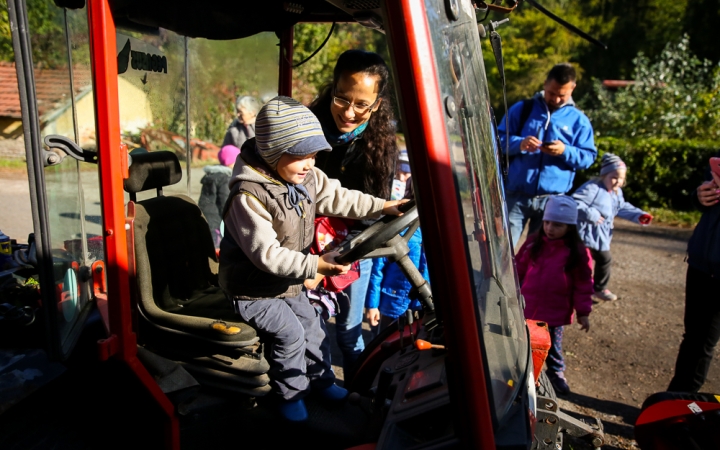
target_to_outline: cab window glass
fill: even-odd
[[[494,135],[492,130],[489,99],[482,56],[478,50],[480,45],[473,9],[468,3],[464,3],[458,22],[449,25],[444,16],[430,16],[435,61],[437,65],[442,99],[445,103],[452,102],[455,113],[446,115],[446,124],[450,139],[451,156],[464,220],[468,262],[475,293],[477,319],[485,352],[489,381],[489,389],[495,408],[495,418],[502,423],[518,392],[525,384],[528,345],[523,314],[513,267],[513,259],[509,238],[509,232]]]

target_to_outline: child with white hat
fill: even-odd
[[[565,365],[562,350],[562,341],[564,326],[572,323],[575,314],[582,330],[589,331],[589,315],[592,309],[592,271],[590,254],[580,239],[577,230],[577,204],[571,197],[563,195],[554,195],[549,198],[545,207],[542,227],[537,233],[528,237],[516,256],[516,264],[521,286],[521,292],[525,299],[525,318],[548,323],[551,337],[551,347],[546,361],[547,375],[558,394],[566,394],[571,392],[564,375]]]
[[[382,214],[400,215],[397,205],[404,201],[389,201],[342,188],[337,180],[330,179],[320,170],[313,166],[317,152],[331,150],[317,119],[306,107],[291,98],[279,96],[269,101],[259,112],[255,124],[256,137],[245,142],[236,161],[230,183],[231,191],[224,213],[225,234],[221,243],[219,277],[220,285],[234,304],[236,313],[262,333],[272,337],[269,374],[274,393],[278,396],[280,412],[285,419],[297,422],[306,420],[308,416],[303,398],[312,390],[325,399],[339,401],[347,396],[346,390],[334,384],[335,378],[331,368],[329,343],[323,321],[309,302],[303,288],[304,284],[314,285],[322,276],[344,274],[351,267],[335,262],[336,252],[319,256],[308,253],[314,236],[315,213],[352,218],[378,217]]]

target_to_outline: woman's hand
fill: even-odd
[[[408,202],[408,199],[402,199],[404,200],[389,201],[385,201],[382,212],[385,215],[391,215],[400,216],[404,214],[398,209],[398,206]]]
[[[580,316],[579,318],[578,316],[578,321],[581,326],[581,331],[583,330],[586,332],[588,332],[590,328],[589,316]]]
[[[318,264],[317,273],[327,276],[332,276],[344,274],[347,274],[351,267],[350,263],[349,265],[342,265],[336,262],[335,259],[341,253],[337,252],[332,252],[322,255],[318,260]]]
[[[718,186],[714,180],[705,182],[698,187],[697,192],[698,199],[701,205],[708,207],[717,204],[720,199],[720,190]]]
[[[606,219],[602,216],[600,216],[598,220],[596,222],[597,225],[601,225],[605,220]]]
[[[369,323],[372,327],[374,327],[378,325],[380,318],[379,308],[372,308],[367,310],[366,317]]]

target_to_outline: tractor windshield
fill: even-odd
[[[224,143],[227,129],[242,119],[236,104],[236,97],[253,97],[258,107],[264,97],[271,98],[277,90],[278,58],[277,38],[271,33],[264,33],[240,40],[220,41],[184,37],[168,30],[160,29],[149,35],[119,28],[116,38],[118,61],[118,89],[120,105],[120,127],[123,140],[131,154],[146,151],[169,150],[175,152],[183,167],[183,178],[180,183],[166,188],[168,194],[187,194],[197,202],[202,187],[201,180],[208,171],[207,166],[217,164],[218,152]],[[154,190],[138,193],[138,200],[156,196]]]
[[[458,21],[450,24],[433,15],[429,17],[435,59],[437,64],[442,100],[450,112],[446,125],[450,136],[451,156],[464,219],[468,261],[474,286],[478,326],[484,346],[489,388],[494,402],[496,418],[500,423],[517,394],[525,384],[528,344],[515,274],[502,184],[488,89],[474,11],[469,2],[461,2],[465,6],[459,13]]]

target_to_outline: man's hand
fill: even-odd
[[[565,144],[559,140],[555,140],[549,144],[540,146],[540,149],[542,152],[552,156],[559,156],[563,154],[565,150]]]
[[[535,152],[541,147],[542,143],[537,137],[533,136],[527,136],[521,141],[520,146],[520,151]]]
[[[648,213],[646,213],[641,215],[638,219],[639,223],[642,225],[650,225],[653,219],[652,215]]]
[[[367,310],[366,317],[370,325],[374,327],[378,325],[380,318],[379,308],[372,308]]]
[[[579,318],[578,316],[578,321],[581,326],[581,331],[583,330],[586,332],[588,332],[590,328],[589,316],[580,316]]]
[[[317,272],[323,275],[327,276],[331,276],[345,274],[351,269],[351,265],[343,265],[339,264],[335,261],[335,257],[339,256],[339,252],[332,252],[322,255],[318,260],[318,265]]]
[[[717,204],[720,199],[720,190],[718,186],[714,180],[708,181],[699,186],[697,190],[697,194],[699,202],[704,206],[708,207]]]
[[[400,216],[404,214],[398,209],[398,206],[408,202],[408,199],[402,199],[404,200],[386,201],[384,204],[382,212],[385,215],[391,215]]]

